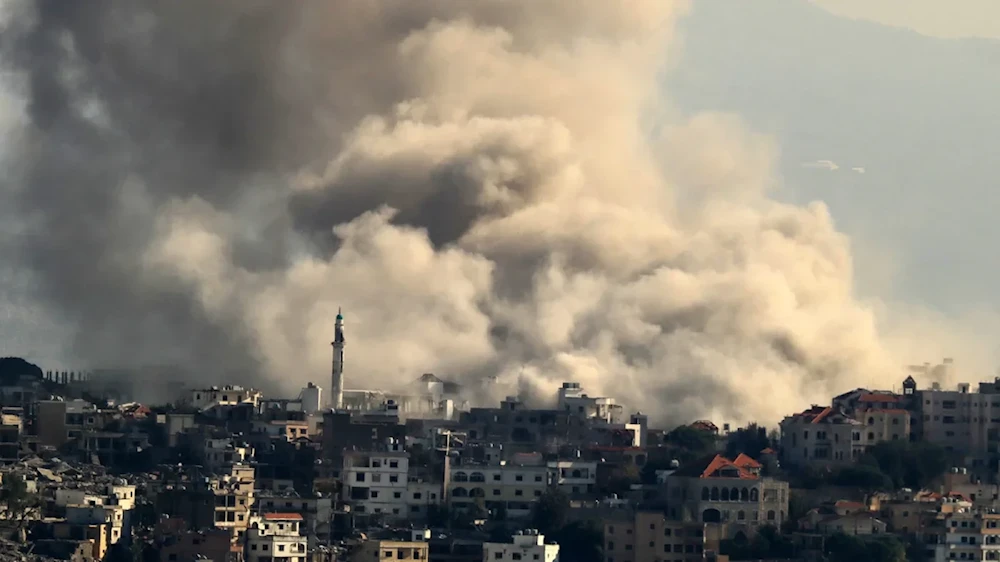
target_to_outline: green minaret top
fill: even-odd
[[[340,308],[338,308],[338,315],[336,316],[336,320],[342,320],[344,319]]]

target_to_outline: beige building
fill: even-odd
[[[231,533],[234,541],[243,538],[249,525],[250,512],[255,500],[255,467],[244,465],[233,465],[228,474],[214,478],[211,483],[211,487],[214,498],[214,524],[215,528],[228,529]]]
[[[870,444],[865,424],[832,407],[813,406],[808,410],[785,418],[781,423],[781,437],[782,459],[784,463],[794,466],[827,466],[852,463],[860,458]]]
[[[246,549],[246,562],[306,562],[307,556],[307,542],[305,537],[300,534],[301,515],[293,513],[269,513],[259,517],[254,517],[247,532]]]
[[[780,526],[786,520],[788,511],[789,483],[760,475],[761,465],[751,458],[743,454],[732,460],[719,455],[686,465],[676,472],[666,477],[665,491],[670,519],[688,522],[715,523],[726,523],[732,535],[743,530],[749,535],[761,525]]]
[[[726,534],[724,525],[715,523],[701,523],[673,521],[666,519],[661,512],[636,512],[633,517],[626,520],[606,520],[604,524],[604,562],[643,562],[657,560],[664,562],[693,562],[708,559],[710,554],[718,552],[720,541]]]
[[[548,467],[543,464],[517,464],[501,461],[497,464],[471,465],[462,465],[451,468],[448,489],[450,505],[460,509],[476,506],[491,511],[499,510],[505,511],[508,517],[525,517],[530,515],[532,504],[542,496],[548,484]]]
[[[349,562],[364,562],[384,560],[429,560],[429,546],[427,542],[430,538],[430,530],[412,530],[410,541],[400,540],[366,540],[355,550],[349,556]]]
[[[534,529],[528,529],[514,534],[511,541],[502,543],[489,542],[483,543],[483,560],[504,562],[513,561],[524,561],[559,562],[560,545],[555,543],[546,541],[544,536]]]
[[[928,545],[928,552],[934,562],[945,562],[955,560],[1000,560],[1000,514],[984,513],[966,510],[943,514],[935,521],[935,525],[924,534],[924,538]]]

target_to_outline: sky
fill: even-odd
[[[993,326],[999,305],[993,282],[1000,270],[1000,255],[990,249],[1000,230],[992,210],[1000,205],[992,161],[1000,120],[1000,14],[1000,2],[993,0],[812,0],[694,0],[692,13],[681,23],[683,46],[675,68],[664,78],[675,103],[684,111],[724,110],[742,118],[753,131],[771,135],[780,151],[780,198],[800,204],[819,199],[828,204],[837,226],[851,237],[860,295],[912,305],[932,316],[937,314],[975,327]],[[0,268],[0,355],[27,355],[46,366],[73,367],[61,353],[62,332],[59,320],[42,318],[25,298],[32,281],[22,273]],[[16,113],[14,108],[0,106],[0,122]],[[0,208],[0,234],[11,239]],[[937,357],[914,357],[914,362],[935,361]]]
[[[819,6],[836,15],[866,20],[909,29],[928,36],[943,38],[1000,38],[1000,3],[991,0],[811,0]]]

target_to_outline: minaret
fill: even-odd
[[[339,308],[335,323],[335,337],[332,343],[333,351],[332,367],[331,404],[334,409],[339,409],[343,408],[343,399],[344,385],[343,387],[344,350],[345,342],[343,330],[343,316]]]

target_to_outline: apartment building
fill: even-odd
[[[257,409],[263,396],[261,392],[253,389],[234,385],[214,386],[204,389],[195,389],[190,391],[189,396],[190,403],[195,409],[204,410],[218,406],[237,406],[241,404],[252,404],[254,409]]]
[[[515,533],[510,542],[499,543],[495,542],[487,542],[483,544],[483,561],[526,561],[559,562],[559,555],[560,547],[557,543],[546,542],[544,536],[534,529],[529,529]]]
[[[259,517],[253,516],[247,533],[246,548],[245,553],[247,562],[305,562],[307,557],[307,541],[300,533],[301,515],[293,513],[269,513]]]
[[[851,417],[844,412],[834,407],[814,406],[802,412],[787,417],[780,423],[782,458],[784,463],[794,466],[828,466],[840,464],[848,464],[857,460],[874,441],[869,439],[869,433],[864,423]]]
[[[586,495],[595,493],[597,485],[598,462],[575,460],[561,460],[548,463],[549,482],[558,487],[561,491],[570,496]]]
[[[927,553],[934,562],[945,562],[957,560],[1000,560],[1000,514],[980,512],[966,509],[950,513],[941,514],[933,526],[925,532],[924,539],[929,544]]]
[[[259,491],[254,503],[254,511],[261,513],[296,513],[302,516],[303,520],[300,526],[300,533],[307,538],[310,547],[329,542],[332,530],[331,525],[334,507],[333,498],[319,496],[303,497],[293,492],[279,493],[263,493]]]
[[[448,496],[450,505],[459,509],[467,509],[477,506],[493,512],[505,512],[508,518],[526,517],[530,515],[532,504],[542,496],[548,484],[548,468],[544,463],[530,464],[521,464],[504,461],[494,464],[464,464],[451,468],[448,489]]]
[[[243,538],[249,526],[250,512],[255,500],[255,470],[252,466],[242,465],[233,465],[227,474],[213,478],[209,483],[214,500],[213,513],[214,527],[229,530],[234,541]]]
[[[431,537],[430,531],[426,529],[413,529],[408,540],[377,539],[364,541],[349,557],[349,562],[366,562],[378,560],[429,560],[429,541]]]
[[[405,518],[409,510],[407,494],[409,463],[409,455],[403,449],[402,443],[394,438],[389,438],[382,451],[358,452],[345,452],[343,468],[343,494],[342,499],[350,504],[355,512],[382,514],[387,517]]]
[[[643,562],[657,560],[664,562],[693,562],[707,559],[709,554],[718,552],[720,543],[725,534],[725,524],[672,521],[666,518],[662,512],[647,512],[639,511],[624,519],[609,519],[604,521],[604,562]]]
[[[719,454],[691,463],[666,477],[665,492],[671,519],[688,522],[717,523],[727,523],[731,533],[745,531],[749,535],[758,527],[764,525],[780,526],[787,519],[789,494],[787,482],[761,476],[761,465],[749,456],[741,454],[733,461]]]

